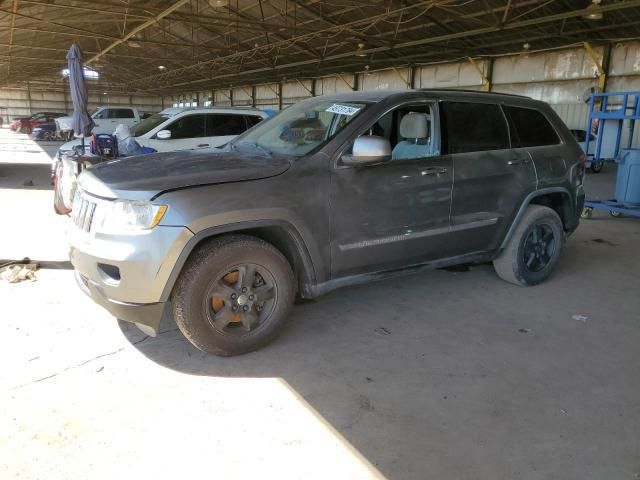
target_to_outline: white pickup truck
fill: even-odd
[[[118,124],[125,124],[131,127],[140,122],[141,118],[139,111],[133,107],[117,107],[101,106],[89,114],[94,121],[95,125],[93,129],[93,133],[106,133],[113,134]],[[56,125],[56,131],[59,136],[69,140],[73,137],[72,126],[72,116],[60,117],[55,119]]]

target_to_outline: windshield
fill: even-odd
[[[158,126],[174,115],[156,113],[145,119],[139,123],[129,129],[132,137],[137,137],[145,134]]]
[[[286,155],[303,156],[332,138],[364,109],[369,104],[361,102],[336,102],[323,99],[316,99],[311,101],[303,101],[284,110],[271,119],[260,123],[232,142],[232,147],[250,146],[274,153]]]

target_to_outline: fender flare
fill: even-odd
[[[525,213],[526,209],[530,204],[533,199],[551,193],[561,193],[566,195],[569,200],[572,198],[568,189],[563,187],[548,187],[550,188],[545,188],[531,192],[523,201],[511,225],[500,246],[499,250],[500,252],[504,250],[514,234],[516,229]]]
[[[282,220],[270,219],[272,220],[257,220],[238,222],[206,228],[196,233],[189,240],[179,255],[168,278],[160,298],[160,302],[166,302],[170,300],[171,293],[179,275],[182,271],[185,264],[192,252],[201,241],[215,236],[237,232],[245,230],[266,227],[274,227],[281,228],[290,235],[295,247],[301,261],[302,272],[302,278],[304,283],[316,283],[316,278],[314,265],[310,254],[302,237],[296,228],[289,222]]]

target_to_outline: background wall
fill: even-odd
[[[342,74],[303,80],[284,80],[278,83],[249,86],[232,86],[224,89],[193,91],[165,97],[117,96],[91,94],[90,108],[102,105],[133,105],[145,112],[153,112],[169,106],[255,106],[259,108],[278,110],[310,96],[347,92],[353,90],[428,88],[456,88],[483,90],[483,76],[490,78],[490,91],[524,95],[550,103],[570,128],[584,128],[586,124],[587,106],[584,100],[585,91],[598,86],[598,70],[593,60],[582,46],[569,49],[538,53],[526,53],[489,59],[477,59],[474,64],[466,60],[453,63],[398,68],[349,74]],[[0,112],[3,118],[26,115],[40,110],[69,111],[73,108],[67,93],[59,92],[0,89],[0,107],[8,107]],[[611,45],[606,86],[607,91],[640,90],[640,41],[631,41]],[[596,47],[595,52],[600,62],[607,64],[605,47]]]

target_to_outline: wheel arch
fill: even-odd
[[[298,290],[305,297],[304,292],[308,290],[305,286],[316,284],[316,278],[314,265],[302,237],[295,227],[288,222],[279,220],[266,220],[262,221],[254,221],[242,222],[208,228],[196,233],[188,242],[180,254],[170,274],[161,296],[161,301],[169,301],[174,286],[187,260],[195,249],[204,242],[213,238],[230,234],[240,234],[253,236],[261,239],[271,244],[283,254],[290,264],[295,276]]]
[[[534,204],[548,207],[555,211],[559,216],[562,222],[565,231],[569,231],[571,219],[573,212],[571,196],[568,190],[563,187],[551,187],[531,192],[522,203],[507,233],[500,246],[500,251],[504,250],[513,235],[523,216],[528,206]]]

